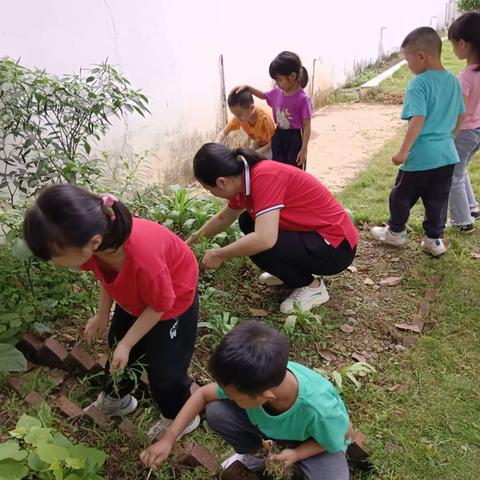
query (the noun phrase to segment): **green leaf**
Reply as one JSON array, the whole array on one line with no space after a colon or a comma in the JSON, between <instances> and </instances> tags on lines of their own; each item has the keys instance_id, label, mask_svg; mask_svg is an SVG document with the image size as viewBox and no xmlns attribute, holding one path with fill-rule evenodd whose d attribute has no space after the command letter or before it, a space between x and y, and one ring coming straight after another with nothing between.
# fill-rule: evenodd
<instances>
[{"instance_id":1,"label":"green leaf","mask_svg":"<svg viewBox=\"0 0 480 480\"><path fill-rule=\"evenodd\" d=\"M69 452L66 448L50 443L39 443L37 447L37 453L41 461L42 461L51 465L63 461L69 456Z\"/></svg>"},{"instance_id":2,"label":"green leaf","mask_svg":"<svg viewBox=\"0 0 480 480\"><path fill-rule=\"evenodd\" d=\"M99 469L104 463L107 458L108 458L107 454L102 451L89 447L79 444L81 445L76 445L69 449L69 456L87 460L86 461L86 467L91 471L95 471Z\"/></svg>"},{"instance_id":3,"label":"green leaf","mask_svg":"<svg viewBox=\"0 0 480 480\"><path fill-rule=\"evenodd\" d=\"M30 250L24 240L17 238L11 247L12 253L16 258L23 261L32 256L32 254Z\"/></svg>"},{"instance_id":4,"label":"green leaf","mask_svg":"<svg viewBox=\"0 0 480 480\"><path fill-rule=\"evenodd\" d=\"M77 470L84 468L86 461L87 460L75 457L67 457L65 460L66 465L67 465L71 468Z\"/></svg>"},{"instance_id":5,"label":"green leaf","mask_svg":"<svg viewBox=\"0 0 480 480\"><path fill-rule=\"evenodd\" d=\"M13 440L6 441L8 442L0 444L0 461L4 460L9 459L16 461L21 461L27 456L27 452L21 450L19 445L17 441Z\"/></svg>"},{"instance_id":6,"label":"green leaf","mask_svg":"<svg viewBox=\"0 0 480 480\"><path fill-rule=\"evenodd\" d=\"M50 442L54 439L51 434L51 429L47 428L39 427L32 427L27 435L24 437L24 441L29 444L36 446L40 443L46 443Z\"/></svg>"},{"instance_id":7,"label":"green leaf","mask_svg":"<svg viewBox=\"0 0 480 480\"><path fill-rule=\"evenodd\" d=\"M23 354L12 345L0 343L0 373L19 372L25 371L27 368L27 362Z\"/></svg>"},{"instance_id":8,"label":"green leaf","mask_svg":"<svg viewBox=\"0 0 480 480\"><path fill-rule=\"evenodd\" d=\"M83 142L85 151L86 151L87 155L90 154L91 150L91 147L89 143L86 140Z\"/></svg>"},{"instance_id":9,"label":"green leaf","mask_svg":"<svg viewBox=\"0 0 480 480\"><path fill-rule=\"evenodd\" d=\"M28 473L28 468L21 463L10 460L6 460L1 462L0 463L0 480L20 480L26 477Z\"/></svg>"},{"instance_id":10,"label":"green leaf","mask_svg":"<svg viewBox=\"0 0 480 480\"><path fill-rule=\"evenodd\" d=\"M45 463L41 461L37 454L33 452L31 452L28 457L28 464L31 470L39 472L44 471L48 469L48 464Z\"/></svg>"},{"instance_id":11,"label":"green leaf","mask_svg":"<svg viewBox=\"0 0 480 480\"><path fill-rule=\"evenodd\" d=\"M28 431L33 427L41 427L42 425L41 421L38 419L34 417L24 414L23 414L18 421L16 425L16 429L22 428L22 427L26 429Z\"/></svg>"},{"instance_id":12,"label":"green leaf","mask_svg":"<svg viewBox=\"0 0 480 480\"><path fill-rule=\"evenodd\" d=\"M93 82L95 79L95 77L94 76L90 76L86 78L86 82L89 83Z\"/></svg>"}]
</instances>

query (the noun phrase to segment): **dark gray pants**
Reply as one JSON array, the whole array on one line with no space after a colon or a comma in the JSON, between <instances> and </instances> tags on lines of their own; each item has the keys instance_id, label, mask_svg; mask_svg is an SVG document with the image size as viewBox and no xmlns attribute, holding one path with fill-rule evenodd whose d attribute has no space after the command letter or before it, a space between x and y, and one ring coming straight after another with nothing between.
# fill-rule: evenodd
<instances>
[{"instance_id":1,"label":"dark gray pants","mask_svg":"<svg viewBox=\"0 0 480 480\"><path fill-rule=\"evenodd\" d=\"M239 407L231 400L220 400L207 403L206 416L209 426L234 448L236 452L241 454L256 453L261 447L261 443L265 436L256 427L251 424L245 411ZM325 452L296 463L305 480L348 480L350 475L345 452L339 452L333 453Z\"/></svg>"},{"instance_id":2,"label":"dark gray pants","mask_svg":"<svg viewBox=\"0 0 480 480\"><path fill-rule=\"evenodd\" d=\"M389 199L390 213L389 227L394 232L402 232L405 228L412 207L421 199L425 208L425 215L423 225L426 236L432 239L442 238L447 217L448 202L454 168L454 164L438 168L422 171L399 171Z\"/></svg>"}]
</instances>

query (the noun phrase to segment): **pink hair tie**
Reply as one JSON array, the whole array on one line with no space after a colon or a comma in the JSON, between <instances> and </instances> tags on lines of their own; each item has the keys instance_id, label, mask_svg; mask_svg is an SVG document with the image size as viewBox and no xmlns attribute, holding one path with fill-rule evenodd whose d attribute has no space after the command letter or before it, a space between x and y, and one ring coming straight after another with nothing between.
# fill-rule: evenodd
<instances>
[{"instance_id":1,"label":"pink hair tie","mask_svg":"<svg viewBox=\"0 0 480 480\"><path fill-rule=\"evenodd\" d=\"M113 195L109 193L108 193L101 196L102 201L106 212L110 217L112 221L115 221L116 217L112 207L115 202L118 202L118 198Z\"/></svg>"}]
</instances>

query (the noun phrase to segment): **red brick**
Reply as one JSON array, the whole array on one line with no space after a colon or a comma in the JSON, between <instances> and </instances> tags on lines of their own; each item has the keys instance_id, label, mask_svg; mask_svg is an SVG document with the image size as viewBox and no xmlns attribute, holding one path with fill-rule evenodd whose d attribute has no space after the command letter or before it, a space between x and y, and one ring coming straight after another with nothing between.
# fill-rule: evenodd
<instances>
[{"instance_id":1,"label":"red brick","mask_svg":"<svg viewBox=\"0 0 480 480\"><path fill-rule=\"evenodd\" d=\"M78 385L78 380L73 376L68 376L64 381L61 386L60 391L63 394L67 394L74 388Z\"/></svg>"},{"instance_id":2,"label":"red brick","mask_svg":"<svg viewBox=\"0 0 480 480\"><path fill-rule=\"evenodd\" d=\"M424 298L427 301L432 301L436 298L437 294L437 292L435 289L431 288L430 288L425 291Z\"/></svg>"},{"instance_id":3,"label":"red brick","mask_svg":"<svg viewBox=\"0 0 480 480\"><path fill-rule=\"evenodd\" d=\"M83 373L87 373L92 371L95 367L95 362L93 358L81 347L77 345L73 350L69 352L66 361L67 365L74 369L80 370Z\"/></svg>"},{"instance_id":4,"label":"red brick","mask_svg":"<svg viewBox=\"0 0 480 480\"><path fill-rule=\"evenodd\" d=\"M193 443L186 446L183 453L181 460L180 460L182 464L192 467L202 466L210 471L210 472L215 473L219 470L219 463L217 458L207 450L203 447L195 443Z\"/></svg>"},{"instance_id":5,"label":"red brick","mask_svg":"<svg viewBox=\"0 0 480 480\"><path fill-rule=\"evenodd\" d=\"M86 413L79 406L70 400L64 395L60 395L55 401L54 404L61 412L69 418L73 419L75 418L82 417Z\"/></svg>"},{"instance_id":6,"label":"red brick","mask_svg":"<svg viewBox=\"0 0 480 480\"><path fill-rule=\"evenodd\" d=\"M41 338L36 335L32 333L28 333L21 335L19 341L16 346L25 356L33 360L36 360L38 354L41 350L43 348L44 342Z\"/></svg>"},{"instance_id":7,"label":"red brick","mask_svg":"<svg viewBox=\"0 0 480 480\"><path fill-rule=\"evenodd\" d=\"M119 428L128 438L133 439L137 437L138 435L138 431L136 427L130 420L126 419L124 419L118 426Z\"/></svg>"},{"instance_id":8,"label":"red brick","mask_svg":"<svg viewBox=\"0 0 480 480\"><path fill-rule=\"evenodd\" d=\"M357 430L353 432L352 437L352 442L357 444L357 445L363 449L365 445L365 436L362 431Z\"/></svg>"},{"instance_id":9,"label":"red brick","mask_svg":"<svg viewBox=\"0 0 480 480\"><path fill-rule=\"evenodd\" d=\"M18 393L22 395L23 389L23 384L24 382L20 376L16 375L11 375L7 376L7 384Z\"/></svg>"},{"instance_id":10,"label":"red brick","mask_svg":"<svg viewBox=\"0 0 480 480\"><path fill-rule=\"evenodd\" d=\"M438 285L442 283L443 277L444 276L437 274L433 274L435 275L431 275L428 279L429 284L432 285Z\"/></svg>"},{"instance_id":11,"label":"red brick","mask_svg":"<svg viewBox=\"0 0 480 480\"><path fill-rule=\"evenodd\" d=\"M34 406L35 408L39 409L41 405L43 400L42 398L36 391L32 390L28 394L25 398L26 401Z\"/></svg>"},{"instance_id":12,"label":"red brick","mask_svg":"<svg viewBox=\"0 0 480 480\"><path fill-rule=\"evenodd\" d=\"M427 316L430 311L430 303L426 302L427 301L423 301L419 303L419 314L422 316Z\"/></svg>"},{"instance_id":13,"label":"red brick","mask_svg":"<svg viewBox=\"0 0 480 480\"><path fill-rule=\"evenodd\" d=\"M412 336L406 335L408 336L404 336L402 340L402 345L407 348L411 348L415 343L416 339Z\"/></svg>"},{"instance_id":14,"label":"red brick","mask_svg":"<svg viewBox=\"0 0 480 480\"><path fill-rule=\"evenodd\" d=\"M43 347L38 354L38 362L44 364L53 368L57 368L66 369L65 361L68 355L68 353L64 346L54 338L48 338L45 342Z\"/></svg>"},{"instance_id":15,"label":"red brick","mask_svg":"<svg viewBox=\"0 0 480 480\"><path fill-rule=\"evenodd\" d=\"M236 461L227 469L221 472L221 480L256 480L260 478L259 475L249 470L239 461Z\"/></svg>"},{"instance_id":16,"label":"red brick","mask_svg":"<svg viewBox=\"0 0 480 480\"><path fill-rule=\"evenodd\" d=\"M84 409L85 414L97 425L101 427L105 427L109 424L109 420L107 416L97 407L93 405L92 405Z\"/></svg>"}]
</instances>

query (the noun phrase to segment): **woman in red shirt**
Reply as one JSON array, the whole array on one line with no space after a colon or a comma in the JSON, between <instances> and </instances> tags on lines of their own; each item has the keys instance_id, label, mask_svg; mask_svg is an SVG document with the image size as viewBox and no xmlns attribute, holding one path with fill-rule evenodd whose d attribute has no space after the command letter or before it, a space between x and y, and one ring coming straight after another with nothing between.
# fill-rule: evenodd
<instances>
[{"instance_id":1,"label":"woman in red shirt","mask_svg":"<svg viewBox=\"0 0 480 480\"><path fill-rule=\"evenodd\" d=\"M245 236L225 247L207 250L202 262L205 268L218 269L226 258L240 256L249 256L255 264L265 272L260 277L261 281L269 285L285 284L293 289L292 294L279 306L282 313L292 312L297 302L304 311L329 300L329 296L323 280L313 276L333 275L343 271L353 262L359 235L346 211L330 192L315 177L295 167L264 159L250 149L231 149L219 144L209 143L201 147L193 161L194 175L204 188L211 192L214 196L227 199L229 203L186 242L191 245L202 236L210 238L223 231L238 218L240 227Z\"/></svg>"},{"instance_id":2,"label":"woman in red shirt","mask_svg":"<svg viewBox=\"0 0 480 480\"><path fill-rule=\"evenodd\" d=\"M148 434L153 437L168 426L190 396L191 380L187 374L195 343L198 317L198 266L195 256L183 241L170 231L157 223L132 217L127 208L110 194L99 196L70 184L59 184L45 189L25 215L24 236L27 244L36 256L60 266L77 267L93 272L100 284L98 312L87 323L84 334L89 344L97 334L103 334L108 327L112 304L116 303L107 338L114 354L105 370L105 391L101 392L94 405L110 416L126 415L136 409L137 401L130 393L134 388L133 379L124 377L115 389L108 374L119 368L125 368L137 361L146 366L152 396L158 405L162 415ZM186 431L192 431L199 423L198 417Z\"/></svg>"}]
</instances>

